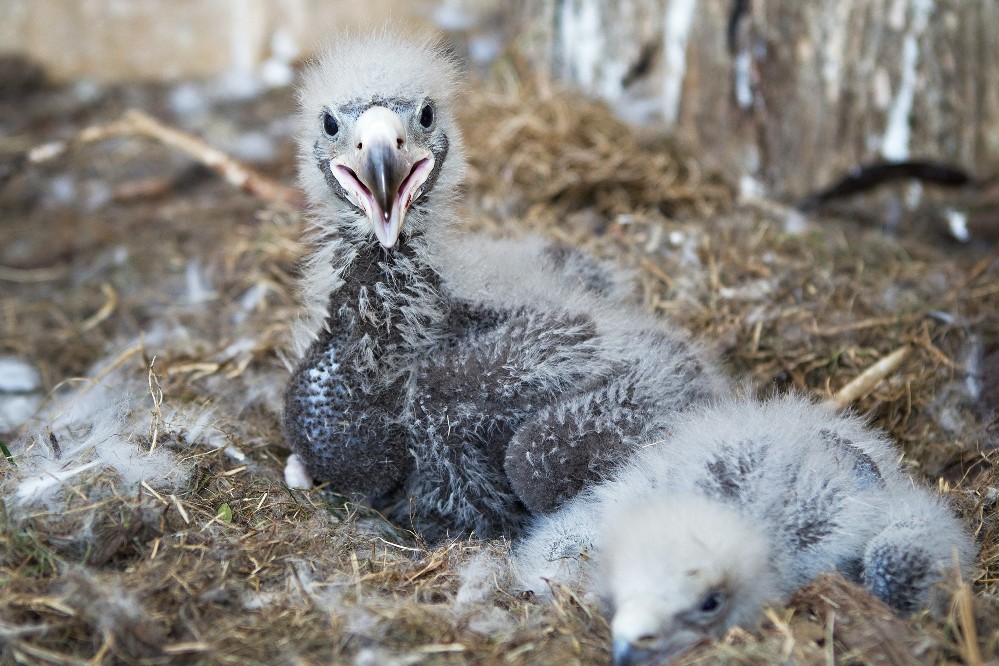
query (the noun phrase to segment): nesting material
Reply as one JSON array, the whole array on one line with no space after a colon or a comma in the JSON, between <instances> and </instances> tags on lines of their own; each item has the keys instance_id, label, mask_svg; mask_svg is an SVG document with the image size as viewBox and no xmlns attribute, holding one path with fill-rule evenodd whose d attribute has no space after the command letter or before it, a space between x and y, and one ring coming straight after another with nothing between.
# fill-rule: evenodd
<instances>
[{"instance_id":1,"label":"nesting material","mask_svg":"<svg viewBox=\"0 0 999 666\"><path fill-rule=\"evenodd\" d=\"M608 107L581 99L578 94L564 89L552 81L536 79L507 64L496 68L496 81L471 95L458 114L468 145L475 148L469 155L471 197L468 205L508 224L541 219L558 235L582 231L567 229L565 216L582 211L599 228L614 220L646 215L708 215L729 208L735 191L716 173L706 169L674 141L638 131L615 116Z\"/></svg>"},{"instance_id":2,"label":"nesting material","mask_svg":"<svg viewBox=\"0 0 999 666\"><path fill-rule=\"evenodd\" d=\"M285 456L275 405L288 376L281 359L298 306L294 288L303 219L234 189L157 143L118 138L6 176L0 197L0 352L36 366L44 395L54 392L28 429L0 439L11 455L0 458L0 662L257 662L605 663L610 659L608 620L579 590L555 586L551 604L516 595L478 554L504 544L450 543L431 549L371 512L322 489L289 492L282 479ZM461 119L475 172L468 185L465 226L495 234L529 230L572 243L636 271L645 307L671 316L719 351L732 375L752 378L762 395L791 386L821 400L834 395L876 361L909 344L911 355L851 406L901 444L906 471L936 487L958 506L981 547L978 578L966 582L945 619L886 615L861 590L810 586L781 607L770 609L759 632L734 630L686 658L707 661L822 663L862 658L980 663L994 659L999 638L999 478L994 441L995 360L999 326L996 256L974 242L956 247L903 229L896 239L849 219L809 219L799 233L787 233L779 208L732 205L731 187L710 174L703 159L665 140L647 140L587 100L520 76L501 62L494 82L471 82ZM149 440L154 398L149 391L150 361L162 391L164 418L172 407L189 416L172 430L162 427L156 448L189 471L186 477L130 487L108 462L67 479L51 497L72 503L60 516L41 506L14 507L23 449L58 471L45 438L57 412L46 410L82 387L68 378L95 376L95 365L141 342L115 375L132 399L115 434L136 444ZM68 132L121 117L126 103L164 109L167 91L130 87L85 103L59 90L37 93L5 112L3 152L53 141L52 128L75 122ZM113 198L98 214L72 205L44 210L45 185L66 174L105 181ZM286 90L222 109L228 120L250 131L292 113L293 94ZM259 168L287 185L295 179L290 157ZM189 264L204 288L195 304L189 298L186 277ZM194 444L187 435L207 412L206 433ZM683 188L656 187L671 173ZM108 313L104 282L118 298ZM81 549L78 519L91 527ZM76 429L67 444L87 435Z\"/></svg>"},{"instance_id":3,"label":"nesting material","mask_svg":"<svg viewBox=\"0 0 999 666\"><path fill-rule=\"evenodd\" d=\"M138 383L129 384L121 375L112 374L57 401L39 417L47 425L14 443L10 451L18 462L17 473L7 482L12 487L13 507L41 506L54 511L64 509L65 490L78 486L89 487L87 478L110 472L120 479L122 493L134 493L142 482L159 486L165 492L170 492L187 480L188 471L166 447L152 448L152 437L134 437L140 431L139 420L149 423L150 411L141 405L146 386ZM174 422L178 419L177 413L153 416Z\"/></svg>"}]
</instances>

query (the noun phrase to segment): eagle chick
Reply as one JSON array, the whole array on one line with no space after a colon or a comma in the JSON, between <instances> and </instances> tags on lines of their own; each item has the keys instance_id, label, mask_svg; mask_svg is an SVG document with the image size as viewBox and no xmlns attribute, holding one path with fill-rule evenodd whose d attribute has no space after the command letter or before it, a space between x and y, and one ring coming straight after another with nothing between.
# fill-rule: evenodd
<instances>
[{"instance_id":1,"label":"eagle chick","mask_svg":"<svg viewBox=\"0 0 999 666\"><path fill-rule=\"evenodd\" d=\"M937 601L936 584L953 572L968 573L976 549L968 532L941 498L918 486L898 468L899 454L882 434L802 398L790 397L759 403L741 398L703 409L682 421L669 441L648 446L618 470L614 478L591 489L557 513L537 519L529 536L515 550L518 573L525 586L544 594L548 580L583 586L611 611L615 660L626 665L677 654L733 626L750 624L766 601L781 601L821 573L838 570L899 611L910 612Z\"/></svg>"},{"instance_id":2,"label":"eagle chick","mask_svg":"<svg viewBox=\"0 0 999 666\"><path fill-rule=\"evenodd\" d=\"M304 267L302 286L308 312L296 334L297 366L286 390L283 429L295 456L287 478L307 486L310 479L343 494L368 501L432 540L474 532L479 536L516 533L529 512L553 511L590 483L604 477L641 442L661 436L684 408L724 392L724 382L695 346L663 322L620 303L627 279L582 252L533 240L497 241L454 233L459 221L456 203L464 168L463 145L454 117L458 66L437 41L410 39L388 30L367 37L342 38L306 72L301 98L300 181L313 207L312 253Z\"/></svg>"}]
</instances>

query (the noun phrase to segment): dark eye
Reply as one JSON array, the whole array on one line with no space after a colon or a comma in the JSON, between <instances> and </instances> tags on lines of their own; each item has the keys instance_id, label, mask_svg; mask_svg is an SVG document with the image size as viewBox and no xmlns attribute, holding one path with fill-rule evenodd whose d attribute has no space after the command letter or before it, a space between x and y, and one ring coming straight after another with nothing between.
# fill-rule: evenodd
<instances>
[{"instance_id":1,"label":"dark eye","mask_svg":"<svg viewBox=\"0 0 999 666\"><path fill-rule=\"evenodd\" d=\"M339 130L338 123L331 113L325 112L323 115L323 127L326 134L331 137L335 137Z\"/></svg>"},{"instance_id":2,"label":"dark eye","mask_svg":"<svg viewBox=\"0 0 999 666\"><path fill-rule=\"evenodd\" d=\"M421 126L428 129L433 125L435 117L433 106L427 102L422 108L419 121Z\"/></svg>"},{"instance_id":3,"label":"dark eye","mask_svg":"<svg viewBox=\"0 0 999 666\"><path fill-rule=\"evenodd\" d=\"M700 612L706 615L712 615L718 612L722 607L725 602L725 595L723 591L716 590L710 592L702 598L699 608Z\"/></svg>"}]
</instances>

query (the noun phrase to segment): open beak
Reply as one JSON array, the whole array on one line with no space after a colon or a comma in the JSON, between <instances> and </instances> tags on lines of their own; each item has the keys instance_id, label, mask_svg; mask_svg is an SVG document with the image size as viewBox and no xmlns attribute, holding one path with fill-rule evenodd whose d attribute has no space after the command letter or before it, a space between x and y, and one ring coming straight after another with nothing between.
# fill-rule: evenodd
<instances>
[{"instance_id":1,"label":"open beak","mask_svg":"<svg viewBox=\"0 0 999 666\"><path fill-rule=\"evenodd\" d=\"M388 249L395 245L401 232L406 213L414 201L423 193L421 189L434 166L434 158L430 150L411 147L401 118L394 112L382 106L372 106L359 117L354 129L353 148L348 154L331 160L330 165L333 175L366 214L381 245Z\"/></svg>"}]
</instances>

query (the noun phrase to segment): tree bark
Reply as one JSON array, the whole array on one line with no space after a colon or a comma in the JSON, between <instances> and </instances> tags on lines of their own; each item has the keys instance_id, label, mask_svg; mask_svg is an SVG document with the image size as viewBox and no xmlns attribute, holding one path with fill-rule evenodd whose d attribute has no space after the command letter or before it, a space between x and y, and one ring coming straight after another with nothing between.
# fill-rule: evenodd
<instances>
[{"instance_id":1,"label":"tree bark","mask_svg":"<svg viewBox=\"0 0 999 666\"><path fill-rule=\"evenodd\" d=\"M857 164L882 160L928 159L956 164L980 176L991 175L999 168L999 0L842 0L837 2L649 0L522 0L510 9L519 47L541 69L608 101L621 115L632 120L661 123L684 138L708 160L716 162L751 191L758 187L779 196L798 197L833 180Z\"/></svg>"}]
</instances>

